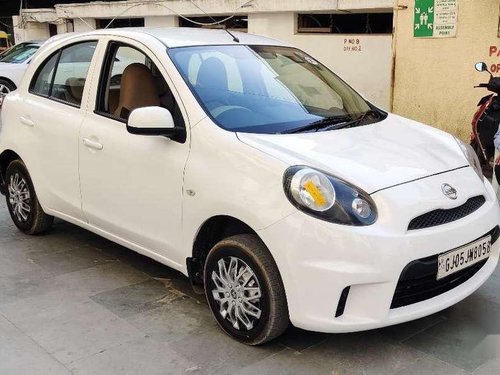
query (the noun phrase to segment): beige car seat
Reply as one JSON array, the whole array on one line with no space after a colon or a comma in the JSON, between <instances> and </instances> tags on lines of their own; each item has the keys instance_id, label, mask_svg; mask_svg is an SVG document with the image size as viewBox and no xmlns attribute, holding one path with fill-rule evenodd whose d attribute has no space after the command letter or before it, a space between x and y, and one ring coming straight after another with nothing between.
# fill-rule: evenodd
<instances>
[{"instance_id":1,"label":"beige car seat","mask_svg":"<svg viewBox=\"0 0 500 375\"><path fill-rule=\"evenodd\" d=\"M127 66L124 71L121 80L121 86L118 104L113 114L117 117L127 119L129 115L134 109L149 106L160 106L160 98L154 78L149 68L142 64L138 63L134 63Z\"/></svg>"},{"instance_id":2,"label":"beige car seat","mask_svg":"<svg viewBox=\"0 0 500 375\"><path fill-rule=\"evenodd\" d=\"M82 100L83 92L85 84L85 78L67 78L65 86L66 84L65 100L70 103L76 104L80 104Z\"/></svg>"}]
</instances>

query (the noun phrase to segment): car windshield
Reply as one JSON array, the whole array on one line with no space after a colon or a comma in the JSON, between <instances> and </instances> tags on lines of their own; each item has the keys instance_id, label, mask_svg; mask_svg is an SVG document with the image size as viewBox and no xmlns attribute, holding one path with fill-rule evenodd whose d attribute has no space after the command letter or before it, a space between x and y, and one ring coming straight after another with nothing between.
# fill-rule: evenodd
<instances>
[{"instance_id":1,"label":"car windshield","mask_svg":"<svg viewBox=\"0 0 500 375\"><path fill-rule=\"evenodd\" d=\"M178 47L170 49L169 53L175 64L201 105L217 124L226 130L242 132L265 133L288 133L309 130L319 131L320 126L328 126L333 129L332 124L352 123L366 117L366 114L375 112L373 107L343 81L323 65L302 51L289 47L232 45L224 46Z\"/></svg>"},{"instance_id":2,"label":"car windshield","mask_svg":"<svg viewBox=\"0 0 500 375\"><path fill-rule=\"evenodd\" d=\"M14 47L8 51L4 54L0 56L0 62L5 63L21 63L25 61L32 56L39 49L39 45L27 45L20 48Z\"/></svg>"}]
</instances>

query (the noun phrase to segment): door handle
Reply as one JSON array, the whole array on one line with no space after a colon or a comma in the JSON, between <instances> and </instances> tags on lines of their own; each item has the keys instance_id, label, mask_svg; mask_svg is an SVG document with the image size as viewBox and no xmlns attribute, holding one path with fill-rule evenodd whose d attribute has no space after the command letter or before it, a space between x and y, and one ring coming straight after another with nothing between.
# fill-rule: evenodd
<instances>
[{"instance_id":1,"label":"door handle","mask_svg":"<svg viewBox=\"0 0 500 375\"><path fill-rule=\"evenodd\" d=\"M32 127L36 124L31 119L21 116L20 118L20 122L24 125L30 127Z\"/></svg>"},{"instance_id":2,"label":"door handle","mask_svg":"<svg viewBox=\"0 0 500 375\"><path fill-rule=\"evenodd\" d=\"M83 144L89 148L96 150L101 150L103 149L103 145L102 144L91 140L87 138L83 138Z\"/></svg>"}]
</instances>

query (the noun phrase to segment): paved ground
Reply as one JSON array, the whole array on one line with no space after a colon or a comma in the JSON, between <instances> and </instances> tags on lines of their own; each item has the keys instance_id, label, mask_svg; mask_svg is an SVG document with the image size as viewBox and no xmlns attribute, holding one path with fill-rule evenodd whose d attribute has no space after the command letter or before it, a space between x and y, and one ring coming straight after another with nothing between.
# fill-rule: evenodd
<instances>
[{"instance_id":1,"label":"paved ground","mask_svg":"<svg viewBox=\"0 0 500 375\"><path fill-rule=\"evenodd\" d=\"M200 374L427 374L500 374L500 270L475 294L451 309L418 321L390 328L354 334L330 335L305 332L291 327L280 340L259 348L251 348L238 344L221 333L211 316L203 297L192 294L187 280L179 273L69 224L59 221L48 235L37 237L25 237L13 227L1 196L0 211L0 374L7 374L175 374L189 373Z\"/></svg>"}]
</instances>

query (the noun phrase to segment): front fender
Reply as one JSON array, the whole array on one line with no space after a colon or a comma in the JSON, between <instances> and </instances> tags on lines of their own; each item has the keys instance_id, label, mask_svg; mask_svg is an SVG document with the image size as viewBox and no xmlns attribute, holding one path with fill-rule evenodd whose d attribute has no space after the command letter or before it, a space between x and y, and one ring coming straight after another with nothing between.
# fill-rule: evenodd
<instances>
[{"instance_id":1,"label":"front fender","mask_svg":"<svg viewBox=\"0 0 500 375\"><path fill-rule=\"evenodd\" d=\"M192 129L191 150L185 169L183 203L183 242L189 255L193 242L199 229L206 220L214 216L224 215L238 219L256 231L263 229L296 211L285 196L282 183L283 173L289 165L239 141L235 133L226 131L216 126L208 118Z\"/></svg>"}]
</instances>

